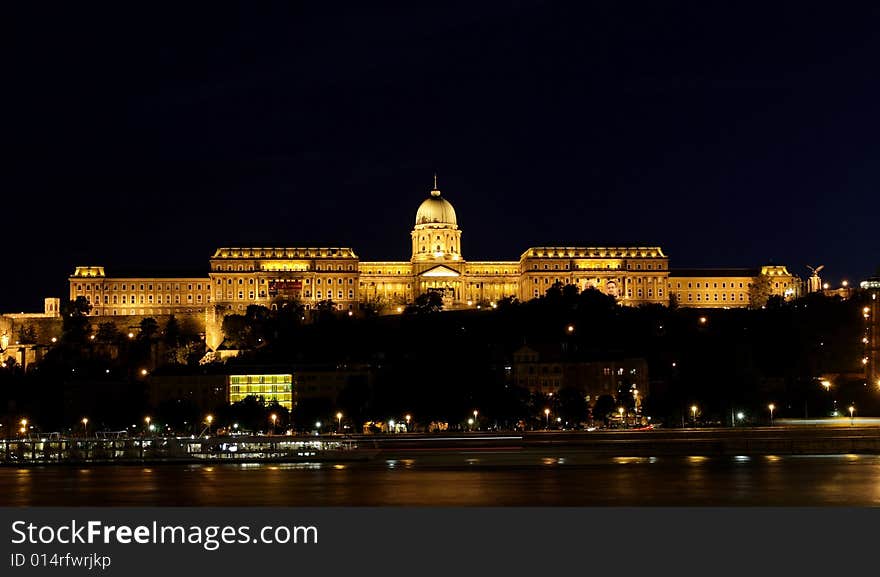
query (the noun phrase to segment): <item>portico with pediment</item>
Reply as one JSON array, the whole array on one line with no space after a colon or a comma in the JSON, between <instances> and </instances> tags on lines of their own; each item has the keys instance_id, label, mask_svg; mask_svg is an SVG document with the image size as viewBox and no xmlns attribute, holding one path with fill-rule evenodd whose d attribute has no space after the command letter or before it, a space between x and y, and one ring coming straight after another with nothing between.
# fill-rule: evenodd
<instances>
[{"instance_id":1,"label":"portico with pediment","mask_svg":"<svg viewBox=\"0 0 880 577\"><path fill-rule=\"evenodd\" d=\"M462 301L462 274L457 270L445 265L438 265L428 268L417 274L418 294L434 291L442 292L445 306L452 306Z\"/></svg>"}]
</instances>

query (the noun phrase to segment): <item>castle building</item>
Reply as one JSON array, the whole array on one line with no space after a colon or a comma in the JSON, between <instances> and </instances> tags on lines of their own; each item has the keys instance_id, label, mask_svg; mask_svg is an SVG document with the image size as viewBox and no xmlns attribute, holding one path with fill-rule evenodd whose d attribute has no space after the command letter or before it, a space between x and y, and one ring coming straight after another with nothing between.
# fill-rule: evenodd
<instances>
[{"instance_id":1,"label":"castle building","mask_svg":"<svg viewBox=\"0 0 880 577\"><path fill-rule=\"evenodd\" d=\"M222 339L218 328L224 315L243 312L251 303L272 308L286 300L295 300L310 309L330 300L336 309L356 312L367 303L393 314L420 295L433 290L441 295L446 308L486 307L505 297L527 300L541 296L556 283L575 286L580 290L592 287L614 297L623 305L668 304L673 293L680 307L749 307L749 287L761 277L769 277L772 293L789 298L799 295L801 282L782 266L766 266L759 269L670 271L669 260L659 246L543 246L526 249L516 261L466 261L456 211L437 186L436 177L433 188L417 210L411 237L412 256L408 262L361 261L351 247L229 247L217 249L210 259L208 273L194 277L108 276L102 266L77 266L69 281L69 298L84 297L93 305L92 315L105 317L187 315L204 318L208 345L215 348Z\"/></svg>"}]
</instances>

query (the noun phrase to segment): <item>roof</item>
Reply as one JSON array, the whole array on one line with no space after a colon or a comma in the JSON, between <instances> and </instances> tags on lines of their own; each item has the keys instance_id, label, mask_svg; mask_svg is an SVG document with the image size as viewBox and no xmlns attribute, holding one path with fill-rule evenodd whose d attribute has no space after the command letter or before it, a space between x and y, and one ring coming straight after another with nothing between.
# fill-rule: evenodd
<instances>
[{"instance_id":1,"label":"roof","mask_svg":"<svg viewBox=\"0 0 880 577\"><path fill-rule=\"evenodd\" d=\"M186 279L209 280L209 274L207 268L199 269L110 269L109 274L105 273L105 267L88 267L93 269L96 268L101 268L102 275L94 275L78 274L74 273L70 278L83 279L95 278L108 279ZM78 272L85 267L76 267Z\"/></svg>"},{"instance_id":2,"label":"roof","mask_svg":"<svg viewBox=\"0 0 880 577\"><path fill-rule=\"evenodd\" d=\"M602 247L576 246L541 246L528 248L522 255L521 259L532 257L551 258L642 258L667 258L660 246L624 246Z\"/></svg>"},{"instance_id":3,"label":"roof","mask_svg":"<svg viewBox=\"0 0 880 577\"><path fill-rule=\"evenodd\" d=\"M358 258L353 249L346 247L221 247L216 250L211 259L234 259L273 258Z\"/></svg>"}]
</instances>

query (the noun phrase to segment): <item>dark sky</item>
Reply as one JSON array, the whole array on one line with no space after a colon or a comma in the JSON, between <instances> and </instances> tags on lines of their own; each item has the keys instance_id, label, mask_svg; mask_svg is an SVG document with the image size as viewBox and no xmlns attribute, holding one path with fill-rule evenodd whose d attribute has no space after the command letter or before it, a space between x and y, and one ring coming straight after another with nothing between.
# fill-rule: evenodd
<instances>
[{"instance_id":1,"label":"dark sky","mask_svg":"<svg viewBox=\"0 0 880 577\"><path fill-rule=\"evenodd\" d=\"M645 243L663 246L673 266L753 266L773 261L803 276L806 264L825 264L828 281L865 278L880 264L880 10L869 3L842 3L644 2L359 2L171 4L22 3L4 14L3 116L4 168L0 172L5 256L0 311L39 310L43 295L66 296L66 278L76 264L97 264L114 269L206 269L213 248L226 245L352 246L362 259L407 259L415 210L430 188L433 170L440 172L440 188L457 209L466 259L515 259L531 245Z\"/></svg>"}]
</instances>

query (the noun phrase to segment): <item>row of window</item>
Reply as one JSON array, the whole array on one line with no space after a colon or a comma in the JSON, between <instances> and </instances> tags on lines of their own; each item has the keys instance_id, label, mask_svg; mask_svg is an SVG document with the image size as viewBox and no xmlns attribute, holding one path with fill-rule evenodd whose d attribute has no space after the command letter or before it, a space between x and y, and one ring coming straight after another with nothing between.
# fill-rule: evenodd
<instances>
[{"instance_id":1,"label":"row of window","mask_svg":"<svg viewBox=\"0 0 880 577\"><path fill-rule=\"evenodd\" d=\"M133 294L129 295L108 295L104 294L103 299L103 305L114 304L127 304L131 305L138 304L163 304L163 296L160 294L155 296L155 301L153 294L145 295L137 295ZM191 293L186 296L186 302L191 303L195 302L199 303L203 303L203 295L199 294L195 295L195 301ZM101 304L101 296L94 296L94 303L92 300L92 295L85 295L86 300L94 306ZM173 299L173 304L181 304L181 295L174 295ZM164 300L166 304L172 304L172 295L166 294ZM205 295L205 302L210 302L210 296Z\"/></svg>"},{"instance_id":2,"label":"row of window","mask_svg":"<svg viewBox=\"0 0 880 577\"><path fill-rule=\"evenodd\" d=\"M92 316L109 315L115 316L124 315L168 315L178 313L201 313L205 310L201 308L193 308L182 309L178 308L172 309L167 308L163 309L162 308L118 309L113 309L93 308L91 312Z\"/></svg>"},{"instance_id":3,"label":"row of window","mask_svg":"<svg viewBox=\"0 0 880 577\"><path fill-rule=\"evenodd\" d=\"M687 302L708 302L710 301L719 302L719 294L714 292L713 296L708 293L705 294L705 299L702 299L701 293L687 293ZM734 302L732 301L746 302L745 293L738 293L738 295L734 293L730 293L729 301ZM721 293L721 301L728 301L727 293ZM677 293L677 297L680 301L682 297L680 292ZM715 297L710 299L710 296Z\"/></svg>"},{"instance_id":4,"label":"row of window","mask_svg":"<svg viewBox=\"0 0 880 577\"><path fill-rule=\"evenodd\" d=\"M621 267L620 263L612 264L608 263L603 267L584 267L576 266L575 270L600 270L604 268L606 270L620 269ZM647 264L644 270L664 270L664 264L659 264L655 265ZM642 264L636 264L634 268L631 263L627 263L626 270L642 270ZM565 264L563 268L561 269L559 264L553 264L553 270L569 270L570 266L569 264ZM539 264L533 264L532 270L539 270ZM543 264L543 270L550 270L548 264Z\"/></svg>"},{"instance_id":5,"label":"row of window","mask_svg":"<svg viewBox=\"0 0 880 577\"><path fill-rule=\"evenodd\" d=\"M265 271L278 270L287 271L312 270L310 265L301 266L285 265L276 266L261 264L259 270ZM216 271L240 271L244 272L248 271L253 272L257 270L253 264L245 265L238 264L236 269L233 265L226 265L225 270L223 265L215 264L213 270ZM346 266L338 264L334 270L333 265L327 265L323 266L319 264L315 266L314 270L339 271L347 270L351 271L355 270L354 265L350 264Z\"/></svg>"},{"instance_id":6,"label":"row of window","mask_svg":"<svg viewBox=\"0 0 880 577\"><path fill-rule=\"evenodd\" d=\"M94 291L106 291L110 290L115 291L119 290L124 291L130 290L149 291L154 291L154 284L150 283L142 283L140 284L134 283L130 285L114 283L112 284L94 284ZM172 285L174 291L181 291L181 283L159 283L155 285L156 290L172 291ZM92 291L92 284L78 284L74 285L77 292ZM195 285L196 290L202 290L202 283L187 283L187 290L192 291Z\"/></svg>"},{"instance_id":7,"label":"row of window","mask_svg":"<svg viewBox=\"0 0 880 577\"><path fill-rule=\"evenodd\" d=\"M333 299L333 290L328 290L324 293L320 289L315 292L315 298L322 299L322 295L326 294L326 298ZM233 300L236 295L233 291L226 291L226 300ZM247 295L247 300L252 301L255 299L255 291L248 291ZM245 300L245 292L240 290L237 293L237 300ZM354 299L354 290L350 288L347 292L349 301ZM312 290L308 289L303 292L304 298L311 298L312 294ZM344 290L338 290L336 294L339 300L344 299ZM219 290L216 293L216 300L223 300L223 292ZM260 298L265 298L267 293L260 291Z\"/></svg>"}]
</instances>

